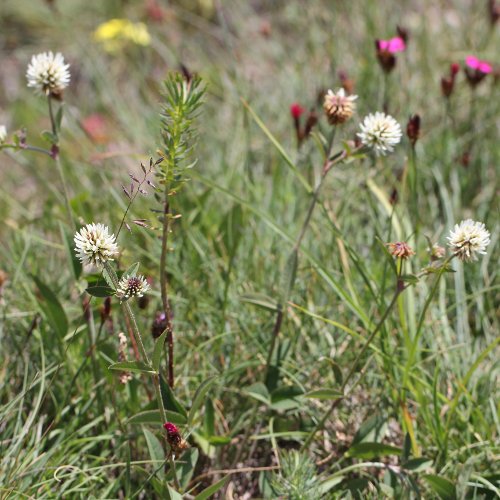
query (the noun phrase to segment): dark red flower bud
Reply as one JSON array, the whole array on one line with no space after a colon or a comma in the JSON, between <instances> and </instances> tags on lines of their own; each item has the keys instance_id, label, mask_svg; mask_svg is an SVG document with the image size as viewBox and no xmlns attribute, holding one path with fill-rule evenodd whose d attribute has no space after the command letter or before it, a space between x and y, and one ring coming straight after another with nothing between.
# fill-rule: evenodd
<instances>
[{"instance_id":1,"label":"dark red flower bud","mask_svg":"<svg viewBox=\"0 0 500 500\"><path fill-rule=\"evenodd\" d=\"M156 315L155 319L153 322L152 326L151 331L153 338L157 338L164 332L167 327L167 321L165 313L161 312L157 312Z\"/></svg>"},{"instance_id":2,"label":"dark red flower bud","mask_svg":"<svg viewBox=\"0 0 500 500\"><path fill-rule=\"evenodd\" d=\"M489 12L491 25L493 26L497 23L500 18L500 4L499 4L494 0L490 0L489 3Z\"/></svg>"},{"instance_id":3,"label":"dark red flower bud","mask_svg":"<svg viewBox=\"0 0 500 500\"><path fill-rule=\"evenodd\" d=\"M317 113L313 110L312 109L309 113L304 129L304 137L305 137L309 136L311 132L313 127L317 124L318 120L318 118Z\"/></svg>"},{"instance_id":4,"label":"dark red flower bud","mask_svg":"<svg viewBox=\"0 0 500 500\"><path fill-rule=\"evenodd\" d=\"M402 27L398 26L397 27L397 32L399 37L407 44L409 38L409 34L408 30Z\"/></svg>"},{"instance_id":5,"label":"dark red flower bud","mask_svg":"<svg viewBox=\"0 0 500 500\"><path fill-rule=\"evenodd\" d=\"M452 76L456 76L460 70L460 65L457 63L452 63L450 66L450 72Z\"/></svg>"},{"instance_id":6,"label":"dark red flower bud","mask_svg":"<svg viewBox=\"0 0 500 500\"><path fill-rule=\"evenodd\" d=\"M188 447L187 443L182 437L177 427L173 423L167 422L162 425L166 431L167 435L167 441L171 447L174 452L177 452Z\"/></svg>"},{"instance_id":7,"label":"dark red flower bud","mask_svg":"<svg viewBox=\"0 0 500 500\"><path fill-rule=\"evenodd\" d=\"M338 72L338 76L340 80L342 86L348 95L352 95L354 92L355 84L354 80L351 79L345 71L341 70Z\"/></svg>"},{"instance_id":8,"label":"dark red flower bud","mask_svg":"<svg viewBox=\"0 0 500 500\"><path fill-rule=\"evenodd\" d=\"M420 128L421 120L419 115L416 114L411 116L408 122L407 127L407 134L411 144L414 147L419 137L420 133Z\"/></svg>"},{"instance_id":9,"label":"dark red flower bud","mask_svg":"<svg viewBox=\"0 0 500 500\"><path fill-rule=\"evenodd\" d=\"M109 318L111 310L111 297L106 297L101 308L101 321L103 322L105 321Z\"/></svg>"}]
</instances>

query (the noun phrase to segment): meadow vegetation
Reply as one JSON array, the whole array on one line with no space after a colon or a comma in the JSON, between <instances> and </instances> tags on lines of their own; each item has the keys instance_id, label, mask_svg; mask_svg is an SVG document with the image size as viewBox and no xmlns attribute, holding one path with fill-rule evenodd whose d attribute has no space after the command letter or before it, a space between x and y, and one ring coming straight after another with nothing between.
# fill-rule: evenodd
<instances>
[{"instance_id":1,"label":"meadow vegetation","mask_svg":"<svg viewBox=\"0 0 500 500\"><path fill-rule=\"evenodd\" d=\"M398 498L487 499L500 497L500 452L498 220L500 3L456 1L155 0L38 0L1 0L0 29L0 498L98 498L241 499Z\"/></svg>"}]
</instances>

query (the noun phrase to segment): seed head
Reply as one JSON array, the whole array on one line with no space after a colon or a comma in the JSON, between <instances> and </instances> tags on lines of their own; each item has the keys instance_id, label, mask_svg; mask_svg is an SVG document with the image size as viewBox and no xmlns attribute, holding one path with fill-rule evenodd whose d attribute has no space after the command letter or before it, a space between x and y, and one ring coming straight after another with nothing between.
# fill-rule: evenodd
<instances>
[{"instance_id":1,"label":"seed head","mask_svg":"<svg viewBox=\"0 0 500 500\"><path fill-rule=\"evenodd\" d=\"M123 276L120 280L117 287L116 295L123 301L127 300L132 297L142 297L150 288L148 283L144 276Z\"/></svg>"},{"instance_id":2,"label":"seed head","mask_svg":"<svg viewBox=\"0 0 500 500\"><path fill-rule=\"evenodd\" d=\"M401 127L397 121L392 117L381 112L377 112L373 114L366 116L363 122L360 126L361 132L357 134L363 144L368 147L374 150L377 155L384 155L388 152L392 152L395 145L400 142L402 135Z\"/></svg>"},{"instance_id":3,"label":"seed head","mask_svg":"<svg viewBox=\"0 0 500 500\"><path fill-rule=\"evenodd\" d=\"M409 246L406 242L393 242L388 244L389 251L392 255L398 258L404 259L404 260L415 254L415 253Z\"/></svg>"},{"instance_id":4,"label":"seed head","mask_svg":"<svg viewBox=\"0 0 500 500\"><path fill-rule=\"evenodd\" d=\"M430 255L431 260L434 261L441 259L445 254L445 248L440 246L436 243L434 243L431 248L429 246L428 251Z\"/></svg>"},{"instance_id":5,"label":"seed head","mask_svg":"<svg viewBox=\"0 0 500 500\"><path fill-rule=\"evenodd\" d=\"M65 64L64 58L60 52L54 55L51 51L33 56L27 70L26 76L28 81L28 87L33 87L37 93L48 95L51 94L59 95L64 88L67 87L70 81L69 64Z\"/></svg>"},{"instance_id":6,"label":"seed head","mask_svg":"<svg viewBox=\"0 0 500 500\"><path fill-rule=\"evenodd\" d=\"M114 234L110 235L108 227L101 224L91 223L82 228L74 235L75 251L77 256L83 264L90 264L98 266L102 266L105 262L113 260L112 256L119 252Z\"/></svg>"},{"instance_id":7,"label":"seed head","mask_svg":"<svg viewBox=\"0 0 500 500\"><path fill-rule=\"evenodd\" d=\"M454 254L462 261L473 261L477 260L477 254L486 254L486 248L490 242L490 234L483 223L467 219L455 225L454 229L450 231L448 238L448 245Z\"/></svg>"},{"instance_id":8,"label":"seed head","mask_svg":"<svg viewBox=\"0 0 500 500\"><path fill-rule=\"evenodd\" d=\"M356 107L355 100L357 99L358 95L346 95L344 88L340 88L336 93L329 89L324 98L323 108L330 124L333 125L341 124L347 121L354 114Z\"/></svg>"}]
</instances>

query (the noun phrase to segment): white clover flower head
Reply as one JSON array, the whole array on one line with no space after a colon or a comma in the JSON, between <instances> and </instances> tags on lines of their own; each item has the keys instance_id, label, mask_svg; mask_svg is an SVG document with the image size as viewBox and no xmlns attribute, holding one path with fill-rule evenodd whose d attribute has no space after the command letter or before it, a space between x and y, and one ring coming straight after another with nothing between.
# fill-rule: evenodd
<instances>
[{"instance_id":1,"label":"white clover flower head","mask_svg":"<svg viewBox=\"0 0 500 500\"><path fill-rule=\"evenodd\" d=\"M455 225L453 230L451 230L448 238L448 245L451 249L454 255L464 262L477 260L477 254L486 254L486 248L490 242L490 234L483 223L467 219Z\"/></svg>"},{"instance_id":2,"label":"white clover flower head","mask_svg":"<svg viewBox=\"0 0 500 500\"><path fill-rule=\"evenodd\" d=\"M51 94L59 94L70 82L69 64L65 64L64 58L61 53L44 52L33 56L27 70L26 76L28 81L28 87L33 87L37 93L48 95Z\"/></svg>"},{"instance_id":3,"label":"white clover flower head","mask_svg":"<svg viewBox=\"0 0 500 500\"><path fill-rule=\"evenodd\" d=\"M5 126L4 125L0 125L0 144L4 143L7 137L7 130Z\"/></svg>"},{"instance_id":4,"label":"white clover flower head","mask_svg":"<svg viewBox=\"0 0 500 500\"><path fill-rule=\"evenodd\" d=\"M323 108L330 124L335 125L344 123L352 116L356 109L356 103L354 102L358 96L356 95L346 95L344 88L340 88L337 92L333 92L331 89L325 94L324 99Z\"/></svg>"},{"instance_id":5,"label":"white clover flower head","mask_svg":"<svg viewBox=\"0 0 500 500\"><path fill-rule=\"evenodd\" d=\"M381 112L376 112L365 117L364 121L360 126L361 132L357 134L363 144L368 147L374 150L377 155L384 155L388 152L392 152L395 145L400 142L402 135L400 124L391 116Z\"/></svg>"},{"instance_id":6,"label":"white clover flower head","mask_svg":"<svg viewBox=\"0 0 500 500\"><path fill-rule=\"evenodd\" d=\"M114 234L110 235L108 227L102 224L91 223L82 228L74 235L75 251L77 256L83 264L90 264L98 266L102 266L105 262L113 260L112 256L119 252Z\"/></svg>"},{"instance_id":7,"label":"white clover flower head","mask_svg":"<svg viewBox=\"0 0 500 500\"><path fill-rule=\"evenodd\" d=\"M127 300L132 297L142 297L150 288L150 286L146 279L142 275L136 276L130 276L126 275L121 278L119 282L117 287L116 294L120 299L122 301Z\"/></svg>"}]
</instances>

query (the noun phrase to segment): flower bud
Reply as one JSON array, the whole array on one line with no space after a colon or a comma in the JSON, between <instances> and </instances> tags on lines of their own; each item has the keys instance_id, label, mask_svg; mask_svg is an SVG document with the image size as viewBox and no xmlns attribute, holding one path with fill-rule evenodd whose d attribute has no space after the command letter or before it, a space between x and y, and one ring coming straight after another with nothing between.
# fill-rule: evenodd
<instances>
[{"instance_id":1,"label":"flower bud","mask_svg":"<svg viewBox=\"0 0 500 500\"><path fill-rule=\"evenodd\" d=\"M411 144L414 148L420 134L420 124L421 122L419 114L415 114L410 117L407 126L407 134Z\"/></svg>"}]
</instances>

